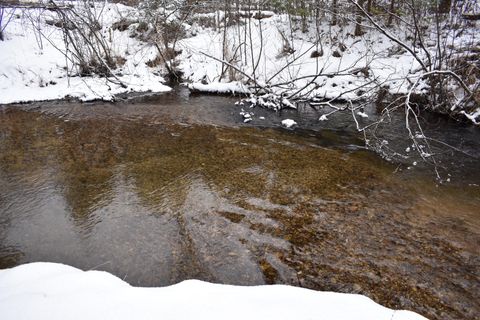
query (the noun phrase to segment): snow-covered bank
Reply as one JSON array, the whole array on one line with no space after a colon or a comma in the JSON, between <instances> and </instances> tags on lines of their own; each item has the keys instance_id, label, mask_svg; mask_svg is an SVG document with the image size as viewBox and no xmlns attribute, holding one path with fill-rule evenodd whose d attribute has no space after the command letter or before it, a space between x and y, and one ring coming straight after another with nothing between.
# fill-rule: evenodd
<instances>
[{"instance_id":1,"label":"snow-covered bank","mask_svg":"<svg viewBox=\"0 0 480 320\"><path fill-rule=\"evenodd\" d=\"M83 101L94 100L112 100L115 95L133 92L165 92L171 89L163 84L164 80L156 68L151 68L145 64L156 56L156 50L151 46L145 44L134 38L130 37L128 31L113 30L112 25L126 16L133 17L137 14L137 10L120 4L106 4L102 12L97 15L102 27L100 31L110 46L114 55L121 61L113 72L114 76L108 79L94 75L81 77L76 75L77 71L71 62L67 60L64 54L65 48L62 29L52 24L58 17L56 13L41 8L29 9L6 9L4 20L12 18L5 30L5 41L0 41L0 104L34 101L61 99L67 97L76 98Z\"/></svg>"},{"instance_id":2,"label":"snow-covered bank","mask_svg":"<svg viewBox=\"0 0 480 320\"><path fill-rule=\"evenodd\" d=\"M272 90L276 93L289 95L297 91L306 98L315 97L329 99L339 98L346 99L355 99L394 76L399 81L393 81L391 91L398 93L407 93L410 84L402 79L414 70L420 67L412 56L391 53L394 44L378 31L371 31L363 37L354 37L345 29L329 26L327 22L319 27L321 34L320 44L316 44L319 35L315 28L310 28L308 33L296 32L290 36L290 22L287 15L275 15L261 20L252 20L250 27L246 21L243 25L228 27L226 37L227 48L224 48L224 34L220 32L194 25L189 31L196 36L183 39L179 44L183 51L180 57L180 66L189 80L196 82L205 79L210 82L225 81L244 78L243 74L252 75L256 69L256 82L263 84L273 84ZM245 29L252 30L252 52L248 47L246 56L240 56ZM228 74L220 59L223 55L226 61L240 69L244 74L232 69ZM323 34L330 29L339 38L335 40ZM211 59L216 56L219 60Z\"/></svg>"},{"instance_id":3,"label":"snow-covered bank","mask_svg":"<svg viewBox=\"0 0 480 320\"><path fill-rule=\"evenodd\" d=\"M244 95L251 93L247 86L239 82L234 81L234 82L225 83L215 82L210 83L206 84L195 82L188 84L187 86L191 91L195 92L206 93L225 94Z\"/></svg>"},{"instance_id":4,"label":"snow-covered bank","mask_svg":"<svg viewBox=\"0 0 480 320\"><path fill-rule=\"evenodd\" d=\"M318 25L310 25L304 34L287 14L270 14L261 19L240 19L240 22L225 28L221 22L224 16L223 10L211 14L212 19L216 17L217 29L194 22L188 29L188 36L176 45L183 50L179 58L180 67L189 81L213 83L235 81L243 81L256 93L266 93L270 100L272 94L278 97L272 106L272 101L262 104L260 100L252 104L275 109L287 107L281 103L283 96L290 100L345 101L374 101L385 92L392 101L402 96L404 101L410 94L421 95L429 93L430 87L424 61L434 58L438 48L446 43L451 50L450 54L460 61L465 58L468 48L472 48L478 41L478 26L465 28L458 32L446 25L438 39L436 30L426 28L421 50L416 48L409 52L405 49L414 46L408 32L400 32L391 28L385 32L397 36L395 42L379 29L370 28L361 36L354 36L354 23L349 26L330 25L328 19L320 21ZM449 85L456 102L453 109L443 111L460 114L477 125L480 112L478 106L473 108L460 103L467 94L452 81ZM199 91L212 92L209 86L195 88ZM458 112L455 108L465 108L469 111ZM444 43L439 43L441 37Z\"/></svg>"},{"instance_id":5,"label":"snow-covered bank","mask_svg":"<svg viewBox=\"0 0 480 320\"><path fill-rule=\"evenodd\" d=\"M480 74L476 65L478 46L478 22L456 23L445 19L437 29L424 23L416 32L421 32L421 39L417 41L411 30L394 30L403 24L389 27L369 25L365 19L364 32L356 34L354 21L332 25L329 19L305 20L305 27L299 27L299 17L280 11L226 12L212 8L206 13L198 3L185 15L174 6L157 7L148 1L142 1L136 7L100 2L88 7L78 2L70 2L74 9L54 12L39 8L21 8L5 10L3 18L8 24L5 30L5 41L0 41L0 103L8 103L73 97L84 101L97 99L112 100L116 95L131 92L168 92L161 75L183 76L193 91L211 93L254 94L249 101L251 105L276 109L294 106L295 101L316 101L318 107L328 106L331 101L363 102L390 103L395 99L407 106L414 96L431 110L464 118L475 124L480 123ZM438 91L443 92L438 99L427 95ZM325 120L330 114L326 112L319 118ZM438 79L442 80L440 89L436 88ZM98 74L108 74L109 78L102 77ZM440 61L438 68L434 64L436 60ZM79 15L81 23L75 23ZM450 62L441 62L448 57Z\"/></svg>"},{"instance_id":6,"label":"snow-covered bank","mask_svg":"<svg viewBox=\"0 0 480 320\"><path fill-rule=\"evenodd\" d=\"M0 271L0 312L3 320L38 319L91 319L157 319L223 319L309 319L402 320L426 319L410 311L395 311L384 307L361 295L321 292L281 285L245 287L215 284L194 280L185 281L176 285L160 288L137 288L106 272L94 271L85 272L66 265L50 263L34 263Z\"/></svg>"}]
</instances>

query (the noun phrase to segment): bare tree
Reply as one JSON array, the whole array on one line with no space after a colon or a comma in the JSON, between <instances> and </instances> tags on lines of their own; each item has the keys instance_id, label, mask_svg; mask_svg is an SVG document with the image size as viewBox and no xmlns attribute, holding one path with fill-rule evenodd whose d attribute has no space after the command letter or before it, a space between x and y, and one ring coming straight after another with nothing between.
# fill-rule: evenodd
<instances>
[{"instance_id":1,"label":"bare tree","mask_svg":"<svg viewBox=\"0 0 480 320\"><path fill-rule=\"evenodd\" d=\"M8 13L5 7L0 7L0 41L4 41L4 32L9 23L12 19L14 17L15 11L15 7L9 9Z\"/></svg>"}]
</instances>

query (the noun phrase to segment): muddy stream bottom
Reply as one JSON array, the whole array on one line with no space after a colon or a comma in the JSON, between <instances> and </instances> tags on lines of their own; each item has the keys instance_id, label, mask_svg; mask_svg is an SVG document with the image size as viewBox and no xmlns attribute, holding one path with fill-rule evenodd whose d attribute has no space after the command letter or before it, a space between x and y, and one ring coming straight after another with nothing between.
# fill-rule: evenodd
<instances>
[{"instance_id":1,"label":"muddy stream bottom","mask_svg":"<svg viewBox=\"0 0 480 320\"><path fill-rule=\"evenodd\" d=\"M431 176L396 173L396 166L363 149L355 137L337 135L331 132L289 131L270 125L278 115L267 115L265 126L243 126L237 110L226 105L211 107L206 97L195 105L177 105L172 100L160 106L153 102L119 105L55 105L36 107L0 107L0 269L35 261L61 262L83 269L107 270L135 286L164 286L192 278L228 284L251 285L280 283L321 290L364 294L389 307L412 310L432 319L474 319L480 315L480 188L474 183L437 187Z\"/></svg>"}]
</instances>

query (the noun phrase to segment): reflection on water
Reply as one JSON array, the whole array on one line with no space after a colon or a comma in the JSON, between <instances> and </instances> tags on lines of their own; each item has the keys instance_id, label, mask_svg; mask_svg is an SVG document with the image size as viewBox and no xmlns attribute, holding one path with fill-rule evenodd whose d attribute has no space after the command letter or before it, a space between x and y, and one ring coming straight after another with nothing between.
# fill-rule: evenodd
<instances>
[{"instance_id":1,"label":"reflection on water","mask_svg":"<svg viewBox=\"0 0 480 320\"><path fill-rule=\"evenodd\" d=\"M363 293L390 307L411 309L435 319L473 318L480 313L480 291L478 246L480 242L479 189L474 186L436 187L429 179L394 176L395 167L387 164L368 152L329 148L338 137L331 133L299 134L277 129L202 125L184 110L180 121L167 121L163 110L148 109L133 115L116 106L105 105L106 116L85 115L68 117L58 116L53 108L46 112L4 108L0 114L0 268L33 261L63 262L84 269L107 270L135 285L150 286L167 285L191 278L224 283L249 285L268 283L284 283L322 290Z\"/></svg>"}]
</instances>

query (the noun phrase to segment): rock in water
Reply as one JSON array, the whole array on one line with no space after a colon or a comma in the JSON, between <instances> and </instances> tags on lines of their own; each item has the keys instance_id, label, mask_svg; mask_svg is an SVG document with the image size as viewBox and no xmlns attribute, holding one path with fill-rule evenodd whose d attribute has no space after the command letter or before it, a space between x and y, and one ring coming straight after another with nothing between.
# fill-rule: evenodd
<instances>
[{"instance_id":1,"label":"rock in water","mask_svg":"<svg viewBox=\"0 0 480 320\"><path fill-rule=\"evenodd\" d=\"M282 126L287 127L285 128L290 128L297 124L294 120L290 119L284 119L286 120L282 120Z\"/></svg>"}]
</instances>

